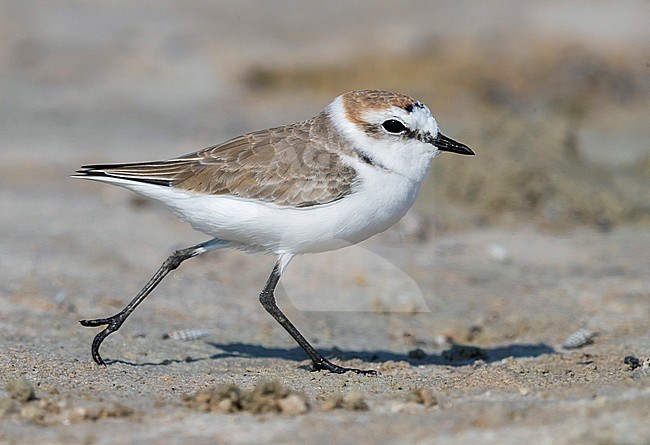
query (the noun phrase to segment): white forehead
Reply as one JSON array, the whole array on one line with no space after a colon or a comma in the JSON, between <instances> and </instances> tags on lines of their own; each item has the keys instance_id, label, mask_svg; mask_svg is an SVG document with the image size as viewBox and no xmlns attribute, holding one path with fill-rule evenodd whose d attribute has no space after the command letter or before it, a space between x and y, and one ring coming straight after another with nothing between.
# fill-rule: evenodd
<instances>
[{"instance_id":1,"label":"white forehead","mask_svg":"<svg viewBox=\"0 0 650 445\"><path fill-rule=\"evenodd\" d=\"M437 134L439 130L437 122L426 105L423 105L414 107L413 111L405 116L405 123L409 124L410 128L427 132L433 135Z\"/></svg>"},{"instance_id":2,"label":"white forehead","mask_svg":"<svg viewBox=\"0 0 650 445\"><path fill-rule=\"evenodd\" d=\"M426 105L417 103L410 112L400 107L391 105L385 108L378 108L366 111L363 117L367 122L379 124L386 120L391 118L400 120L410 129L416 131L421 131L433 135L437 135L439 128L437 122Z\"/></svg>"}]
</instances>

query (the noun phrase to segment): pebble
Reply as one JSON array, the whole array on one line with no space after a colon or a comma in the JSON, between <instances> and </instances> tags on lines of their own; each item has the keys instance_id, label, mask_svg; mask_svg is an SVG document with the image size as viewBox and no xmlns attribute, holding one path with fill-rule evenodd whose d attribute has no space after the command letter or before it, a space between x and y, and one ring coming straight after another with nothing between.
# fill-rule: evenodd
<instances>
[{"instance_id":1,"label":"pebble","mask_svg":"<svg viewBox=\"0 0 650 445\"><path fill-rule=\"evenodd\" d=\"M434 406L438 404L438 400L432 393L429 389L425 388L416 388L407 395L407 402L411 402L423 405L426 407L430 407Z\"/></svg>"},{"instance_id":2,"label":"pebble","mask_svg":"<svg viewBox=\"0 0 650 445\"><path fill-rule=\"evenodd\" d=\"M369 409L369 408L363 397L362 393L358 391L353 391L344 396L338 395L328 398L324 403L322 407L323 411L328 411L336 409L345 409L355 411L364 411Z\"/></svg>"},{"instance_id":3,"label":"pebble","mask_svg":"<svg viewBox=\"0 0 650 445\"><path fill-rule=\"evenodd\" d=\"M306 399L297 394L291 394L284 398L277 401L278 404L282 413L289 415L297 415L306 413L309 408Z\"/></svg>"},{"instance_id":4,"label":"pebble","mask_svg":"<svg viewBox=\"0 0 650 445\"><path fill-rule=\"evenodd\" d=\"M21 417L32 422L39 424L43 424L45 420L46 410L42 407L36 403L30 403L23 406L21 410Z\"/></svg>"},{"instance_id":5,"label":"pebble","mask_svg":"<svg viewBox=\"0 0 650 445\"><path fill-rule=\"evenodd\" d=\"M624 359L624 363L630 366L630 370L634 370L640 366L640 362L638 358L634 356L626 356Z\"/></svg>"},{"instance_id":6,"label":"pebble","mask_svg":"<svg viewBox=\"0 0 650 445\"><path fill-rule=\"evenodd\" d=\"M408 357L414 359L418 360L422 360L426 358L427 354L421 349L417 348L412 350L408 351Z\"/></svg>"},{"instance_id":7,"label":"pebble","mask_svg":"<svg viewBox=\"0 0 650 445\"><path fill-rule=\"evenodd\" d=\"M26 402L35 398L34 387L27 379L23 378L18 379L10 380L5 384L5 389L9 398L21 403Z\"/></svg>"}]
</instances>

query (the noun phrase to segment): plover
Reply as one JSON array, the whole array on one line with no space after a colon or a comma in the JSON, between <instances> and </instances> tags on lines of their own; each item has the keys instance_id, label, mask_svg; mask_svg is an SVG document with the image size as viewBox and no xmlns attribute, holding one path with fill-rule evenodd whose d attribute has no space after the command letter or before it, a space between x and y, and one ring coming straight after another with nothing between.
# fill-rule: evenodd
<instances>
[{"instance_id":1,"label":"plover","mask_svg":"<svg viewBox=\"0 0 650 445\"><path fill-rule=\"evenodd\" d=\"M121 186L166 205L180 218L211 237L209 241L172 253L145 286L124 309L112 317L79 321L85 327L107 326L93 338L92 357L97 364L105 364L98 350L107 336L118 330L127 318L168 273L188 259L216 249L235 248L253 252L268 252L277 255L277 261L259 297L262 306L295 340L311 359L314 370L337 372L376 373L335 365L317 352L276 305L274 291L282 274L293 257L298 254L329 251L357 243L385 230L397 222L413 205L422 182L430 170L430 161L441 152L474 155L469 147L442 134L435 119L426 105L404 94L375 90L351 91L338 97L317 116L299 123L249 133L220 144L175 158L162 161L91 165L82 166L73 177L99 181Z\"/></svg>"}]
</instances>

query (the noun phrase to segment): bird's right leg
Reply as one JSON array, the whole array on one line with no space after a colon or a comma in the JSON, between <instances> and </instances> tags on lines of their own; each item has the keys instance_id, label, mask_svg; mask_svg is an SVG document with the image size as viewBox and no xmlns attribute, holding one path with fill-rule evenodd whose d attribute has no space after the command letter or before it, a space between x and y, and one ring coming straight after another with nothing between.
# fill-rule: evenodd
<instances>
[{"instance_id":1,"label":"bird's right leg","mask_svg":"<svg viewBox=\"0 0 650 445\"><path fill-rule=\"evenodd\" d=\"M358 374L377 375L377 371L373 370L364 370L353 368L348 368L337 365L329 361L316 350L305 338L291 322L276 304L274 293L283 271L291 259L293 255L285 254L278 259L266 284L259 297L261 304L265 309L293 338L312 360L312 365L314 370L326 370L333 373L342 374L348 372L354 372Z\"/></svg>"}]
</instances>

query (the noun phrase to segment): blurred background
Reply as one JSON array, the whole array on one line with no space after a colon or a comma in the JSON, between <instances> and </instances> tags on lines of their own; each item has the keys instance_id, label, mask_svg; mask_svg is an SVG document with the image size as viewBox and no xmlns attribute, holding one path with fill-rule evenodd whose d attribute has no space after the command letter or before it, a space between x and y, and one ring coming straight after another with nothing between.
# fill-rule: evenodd
<instances>
[{"instance_id":1,"label":"blurred background","mask_svg":"<svg viewBox=\"0 0 650 445\"><path fill-rule=\"evenodd\" d=\"M583 224L606 230L619 223L648 221L650 213L650 44L648 2L562 1L376 1L189 1L0 1L0 172L3 184L61 180L83 163L148 160L171 157L220 142L240 133L301 120L318 112L337 95L356 88L389 89L413 95L429 105L445 133L472 146L478 155L475 159L448 156L434 163L434 174L427 183L416 208L434 231L494 224L529 224L557 228Z\"/></svg>"},{"instance_id":2,"label":"blurred background","mask_svg":"<svg viewBox=\"0 0 650 445\"><path fill-rule=\"evenodd\" d=\"M650 33L649 1L467 0L342 1L0 0L0 373L0 380L24 376L39 386L38 397L70 400L70 408L114 399L147 414L120 421L60 424L61 443L90 443L168 442L177 430L185 433L178 443L252 443L233 439L252 432L257 443L340 442L353 443L416 443L472 429L483 435L438 443L522 443L534 436L542 443L648 443L647 366L635 381L624 356L646 360L650 346ZM279 305L317 349L348 366L380 369L378 380L305 373L305 356L256 299L275 258L224 250L201 256L171 274L102 348L104 358L117 360L101 371L91 362L90 345L97 330L80 327L77 320L108 316L120 311L171 251L206 240L165 209L120 188L68 178L81 164L165 159L200 149L249 131L294 122L315 115L340 93L359 88L388 89L412 95L430 106L444 133L473 147L477 157L444 155L437 158L414 209L395 227L353 248L294 259L277 290ZM369 396L373 411L302 419L223 416L216 422L178 411L179 395L228 381L249 388L257 378L281 379L315 401L354 387ZM399 415L391 403L420 385L437 391L443 408ZM14 443L55 443L50 431L27 423L4 422ZM563 341L580 328L599 334L588 349L565 351ZM170 332L198 332L201 339L185 342L173 340ZM522 432L509 442L492 432Z\"/></svg>"}]
</instances>

